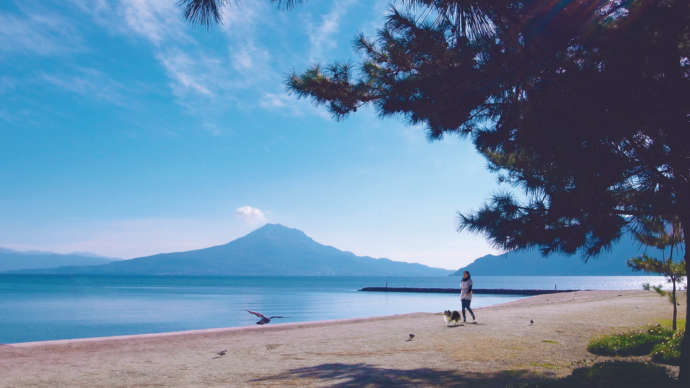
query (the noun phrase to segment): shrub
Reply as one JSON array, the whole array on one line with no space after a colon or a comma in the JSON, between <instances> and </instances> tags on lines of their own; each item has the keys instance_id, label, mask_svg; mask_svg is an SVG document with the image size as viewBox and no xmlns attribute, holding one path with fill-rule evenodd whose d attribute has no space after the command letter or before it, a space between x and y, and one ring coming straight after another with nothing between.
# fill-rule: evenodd
<instances>
[{"instance_id":1,"label":"shrub","mask_svg":"<svg viewBox=\"0 0 690 388\"><path fill-rule=\"evenodd\" d=\"M655 346L651 351L653 361L673 365L679 365L681 353L681 344L684 332L682 330L678 330L673 334L671 338Z\"/></svg>"},{"instance_id":2,"label":"shrub","mask_svg":"<svg viewBox=\"0 0 690 388\"><path fill-rule=\"evenodd\" d=\"M635 331L622 334L608 335L597 338L591 341L587 348L589 352L600 355L611 356L644 355L649 354L657 345L661 344L670 339L673 335L673 331L658 325L649 328L644 331Z\"/></svg>"}]
</instances>

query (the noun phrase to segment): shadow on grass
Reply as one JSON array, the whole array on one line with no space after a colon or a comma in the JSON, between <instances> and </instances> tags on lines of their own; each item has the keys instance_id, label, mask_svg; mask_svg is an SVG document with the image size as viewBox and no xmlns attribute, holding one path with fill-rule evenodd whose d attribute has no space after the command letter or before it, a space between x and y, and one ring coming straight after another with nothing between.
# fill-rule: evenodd
<instances>
[{"instance_id":1,"label":"shadow on grass","mask_svg":"<svg viewBox=\"0 0 690 388\"><path fill-rule=\"evenodd\" d=\"M535 384L527 385L531 388L575 388L580 387L603 388L644 387L680 387L680 383L669 377L667 369L661 366L649 363L629 361L609 361L595 364L589 367L583 367L575 369L570 376L561 379Z\"/></svg>"},{"instance_id":2,"label":"shadow on grass","mask_svg":"<svg viewBox=\"0 0 690 388\"><path fill-rule=\"evenodd\" d=\"M591 387L596 388L641 387L648 388L679 387L667 374L665 368L650 364L637 362L614 361L595 364L590 367L579 368L573 371L572 375L558 379L526 370L511 370L485 374L426 368L412 369L398 369L382 368L362 363L354 364L332 363L302 368L293 369L277 375L251 380L252 383L269 383L283 385L297 384L302 385L308 383L321 385L330 383L329 387L424 387L428 386L449 387L489 387L512 388L560 388Z\"/></svg>"}]
</instances>

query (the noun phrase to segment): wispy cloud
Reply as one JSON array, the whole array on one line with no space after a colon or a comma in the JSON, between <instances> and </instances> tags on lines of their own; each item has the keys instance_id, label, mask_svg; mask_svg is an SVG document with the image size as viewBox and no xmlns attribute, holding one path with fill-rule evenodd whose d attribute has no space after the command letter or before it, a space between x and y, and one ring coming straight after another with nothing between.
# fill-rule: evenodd
<instances>
[{"instance_id":1,"label":"wispy cloud","mask_svg":"<svg viewBox=\"0 0 690 388\"><path fill-rule=\"evenodd\" d=\"M189 39L185 32L185 26L180 16L181 12L176 1L164 0L122 0L121 3L126 21L129 27L155 44L159 44L168 39L185 40Z\"/></svg>"},{"instance_id":2,"label":"wispy cloud","mask_svg":"<svg viewBox=\"0 0 690 388\"><path fill-rule=\"evenodd\" d=\"M265 92L262 96L259 102L259 106L265 109L274 110L281 110L293 116L303 116L307 114L311 114L327 120L331 119L330 114L322 107L313 105L309 100L301 100L292 94L285 92Z\"/></svg>"},{"instance_id":3,"label":"wispy cloud","mask_svg":"<svg viewBox=\"0 0 690 388\"><path fill-rule=\"evenodd\" d=\"M200 118L203 128L213 128L213 122L230 109L268 109L292 115L314 114L323 118L331 118L324 109L314 107L309 101L300 101L283 91L284 74L297 64L291 56L272 54L268 47L284 38L279 34L288 27L301 9L286 13L276 10L268 1L232 2L222 10L224 24L202 35L224 39L227 48L224 52L199 41L195 28L184 21L175 0L120 0L116 2L101 0L70 0L75 7L91 17L96 23L106 28L110 33L132 37L150 43L153 55L167 75L169 88L177 103L189 113ZM335 47L342 20L357 0L345 0L334 5L327 14L318 17L318 21L301 32L308 33L309 53L297 61L323 59Z\"/></svg>"},{"instance_id":4,"label":"wispy cloud","mask_svg":"<svg viewBox=\"0 0 690 388\"><path fill-rule=\"evenodd\" d=\"M351 6L355 4L357 0L344 0L335 3L329 13L322 16L320 23L316 26L308 26L310 43L311 45L309 59L312 62L321 61L325 59L325 54L336 47L337 43L334 37L339 31L341 19L347 13Z\"/></svg>"},{"instance_id":5,"label":"wispy cloud","mask_svg":"<svg viewBox=\"0 0 690 388\"><path fill-rule=\"evenodd\" d=\"M82 38L76 29L66 20L61 16L41 10L37 12L24 13L18 14L0 13L0 53L16 52L41 55L56 55L83 50L84 46Z\"/></svg>"},{"instance_id":6,"label":"wispy cloud","mask_svg":"<svg viewBox=\"0 0 690 388\"><path fill-rule=\"evenodd\" d=\"M283 108L287 107L295 102L293 98L289 94L285 93L264 93L263 97L260 102L260 106L266 108Z\"/></svg>"},{"instance_id":7,"label":"wispy cloud","mask_svg":"<svg viewBox=\"0 0 690 388\"><path fill-rule=\"evenodd\" d=\"M221 36L227 40L227 51L219 51L196 41L193 32L194 27L185 22L176 1L166 0L121 0L115 3L101 0L92 3L86 0L71 0L76 8L87 14L97 23L113 33L143 39L151 44L154 56L168 77L170 90L177 102L191 114L197 114L205 121L231 106L251 106L252 92L238 98L238 91L245 91L269 79L279 83L282 77L268 64L271 58L268 50L256 42L255 33L260 21L271 8L262 2L237 2L223 9L224 23L219 28ZM217 29L204 33L208 35L218 34ZM119 20L116 24L112 15ZM204 123L205 128L212 124Z\"/></svg>"},{"instance_id":8,"label":"wispy cloud","mask_svg":"<svg viewBox=\"0 0 690 388\"><path fill-rule=\"evenodd\" d=\"M209 83L209 79L203 79L209 75L208 69L218 66L218 60L211 58L193 58L183 51L178 49L172 49L162 53L158 54L157 57L165 69L168 75L172 79L171 87L175 94L180 97L186 95L189 91L211 97L214 93L210 90L210 86L205 86Z\"/></svg>"},{"instance_id":9,"label":"wispy cloud","mask_svg":"<svg viewBox=\"0 0 690 388\"><path fill-rule=\"evenodd\" d=\"M102 72L98 70L90 68L81 67L76 69L75 73L68 74L62 73L43 73L39 76L39 80L63 90L91 98L95 98L120 106L128 106L127 99L124 95L125 87L120 83L112 79Z\"/></svg>"},{"instance_id":10,"label":"wispy cloud","mask_svg":"<svg viewBox=\"0 0 690 388\"><path fill-rule=\"evenodd\" d=\"M182 19L180 10L175 1L165 0L121 0L117 1L99 0L69 0L74 7L90 17L92 21L114 34L142 37L156 46L172 38L178 41L190 43L192 39L188 36L186 25Z\"/></svg>"}]
</instances>

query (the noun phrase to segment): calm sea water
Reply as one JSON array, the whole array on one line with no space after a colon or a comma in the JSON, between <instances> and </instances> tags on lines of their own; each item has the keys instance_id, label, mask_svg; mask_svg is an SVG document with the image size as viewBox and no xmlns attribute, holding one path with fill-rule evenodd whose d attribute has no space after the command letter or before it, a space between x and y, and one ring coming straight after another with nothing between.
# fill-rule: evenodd
<instances>
[{"instance_id":1,"label":"calm sea water","mask_svg":"<svg viewBox=\"0 0 690 388\"><path fill-rule=\"evenodd\" d=\"M458 296L449 294L381 293L357 292L360 287L372 286L407 287L458 287L459 277L384 278L380 277L134 277L100 276L0 275L0 343L149 333L221 327L253 325L256 319L244 310L250 309L273 315L283 315L289 317L278 322L291 322L377 316L415 312L434 312L459 308ZM640 289L643 283L665 284L663 277L630 276L600 277L478 277L473 277L476 288L554 289ZM516 296L494 295L474 295L473 307L487 306L520 299Z\"/></svg>"}]
</instances>

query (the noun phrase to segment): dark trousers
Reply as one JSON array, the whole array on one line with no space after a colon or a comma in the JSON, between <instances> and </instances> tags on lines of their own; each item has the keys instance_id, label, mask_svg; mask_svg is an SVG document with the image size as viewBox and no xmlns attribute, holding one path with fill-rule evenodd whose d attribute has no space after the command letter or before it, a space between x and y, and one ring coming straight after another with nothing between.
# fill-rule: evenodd
<instances>
[{"instance_id":1,"label":"dark trousers","mask_svg":"<svg viewBox=\"0 0 690 388\"><path fill-rule=\"evenodd\" d=\"M470 306L471 302L471 300L465 299L461 299L462 307L462 311L463 321L466 321L466 315L465 310L468 309L473 319L475 319L475 316Z\"/></svg>"}]
</instances>

